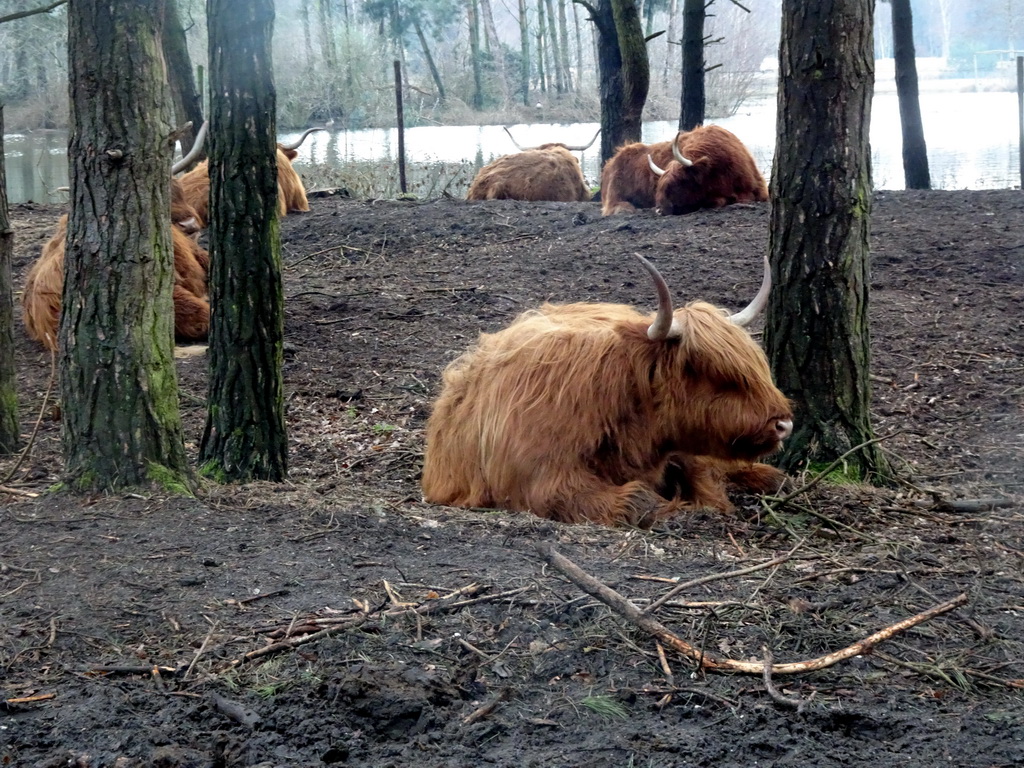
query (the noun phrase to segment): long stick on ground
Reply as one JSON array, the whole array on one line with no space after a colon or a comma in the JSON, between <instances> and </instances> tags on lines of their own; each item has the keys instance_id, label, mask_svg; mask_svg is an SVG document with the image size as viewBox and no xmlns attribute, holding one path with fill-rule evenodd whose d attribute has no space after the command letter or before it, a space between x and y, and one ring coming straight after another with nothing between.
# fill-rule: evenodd
<instances>
[{"instance_id":1,"label":"long stick on ground","mask_svg":"<svg viewBox=\"0 0 1024 768\"><path fill-rule=\"evenodd\" d=\"M584 591L682 655L696 661L700 668L763 675L765 667L764 662L750 662L713 656L679 638L666 627L617 592L588 574L555 550L549 542L537 543L537 549L547 562ZM962 593L953 599L882 629L847 647L814 659L771 665L771 675L795 674L823 669L842 661L867 652L874 646L906 630L967 603L967 595Z\"/></svg>"}]
</instances>

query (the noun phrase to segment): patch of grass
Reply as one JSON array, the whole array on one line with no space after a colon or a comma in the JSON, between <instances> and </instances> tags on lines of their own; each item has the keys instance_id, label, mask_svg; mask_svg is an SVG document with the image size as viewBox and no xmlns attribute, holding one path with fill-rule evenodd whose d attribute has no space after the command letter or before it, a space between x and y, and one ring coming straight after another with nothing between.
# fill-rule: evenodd
<instances>
[{"instance_id":1,"label":"patch of grass","mask_svg":"<svg viewBox=\"0 0 1024 768\"><path fill-rule=\"evenodd\" d=\"M581 704L601 716L608 719L616 718L625 719L629 718L629 712L620 702L608 696L600 696L588 696L581 701Z\"/></svg>"},{"instance_id":2,"label":"patch of grass","mask_svg":"<svg viewBox=\"0 0 1024 768\"><path fill-rule=\"evenodd\" d=\"M835 485L856 485L865 481L856 466L844 462L824 475L823 481ZM808 467L808 475L812 477L816 476L828 468L832 462L812 462Z\"/></svg>"}]
</instances>

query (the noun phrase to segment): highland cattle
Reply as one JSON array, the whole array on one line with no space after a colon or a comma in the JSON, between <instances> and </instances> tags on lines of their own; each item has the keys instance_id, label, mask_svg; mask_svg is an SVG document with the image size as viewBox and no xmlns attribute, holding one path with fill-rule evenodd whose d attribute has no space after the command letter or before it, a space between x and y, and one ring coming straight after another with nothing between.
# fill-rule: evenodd
<instances>
[{"instance_id":1,"label":"highland cattle","mask_svg":"<svg viewBox=\"0 0 1024 768\"><path fill-rule=\"evenodd\" d=\"M697 301L674 311L668 287L654 266L638 255L654 282L659 305L653 317L626 305L601 303L549 304L522 314L503 331L481 334L477 344L448 366L427 427L422 485L425 501L461 507L490 507L522 511L565 522L649 525L686 507L732 508L725 491L727 481L755 491L776 490L784 477L778 470L754 461L778 449L792 429L791 404L773 384L765 355L744 328L766 304L771 282L766 259L762 287L747 308L732 316L709 304Z\"/></svg>"}]
</instances>

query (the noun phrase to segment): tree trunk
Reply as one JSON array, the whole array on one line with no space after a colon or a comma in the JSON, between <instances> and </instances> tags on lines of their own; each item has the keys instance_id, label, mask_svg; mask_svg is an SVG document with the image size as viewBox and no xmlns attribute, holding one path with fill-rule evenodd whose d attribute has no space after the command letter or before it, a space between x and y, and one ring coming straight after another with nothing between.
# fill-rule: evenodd
<instances>
[{"instance_id":1,"label":"tree trunk","mask_svg":"<svg viewBox=\"0 0 1024 768\"><path fill-rule=\"evenodd\" d=\"M562 94L566 91L564 73L562 67L562 56L560 50L553 0L545 0L548 24L548 37L550 41L551 57L551 61L554 69L555 85L558 94Z\"/></svg>"},{"instance_id":2,"label":"tree trunk","mask_svg":"<svg viewBox=\"0 0 1024 768\"><path fill-rule=\"evenodd\" d=\"M576 61L577 71L575 84L577 93L583 92L584 72L583 48L581 28L577 4L573 2L572 7L575 31L576 51Z\"/></svg>"},{"instance_id":3,"label":"tree trunk","mask_svg":"<svg viewBox=\"0 0 1024 768\"><path fill-rule=\"evenodd\" d=\"M790 471L834 460L848 450L872 438L869 411L869 223L872 195L868 133L873 82L873 4L859 0L783 0L778 107L777 146L771 185L770 251L774 286L766 315L765 345L778 387L796 402L797 421L781 463ZM847 467L859 478L888 476L887 464L876 444L849 456Z\"/></svg>"},{"instance_id":4,"label":"tree trunk","mask_svg":"<svg viewBox=\"0 0 1024 768\"><path fill-rule=\"evenodd\" d=\"M537 48L538 72L540 89L543 93L547 93L547 82L548 68L545 61L546 45L545 17L544 0L537 0L538 16Z\"/></svg>"},{"instance_id":5,"label":"tree trunk","mask_svg":"<svg viewBox=\"0 0 1024 768\"><path fill-rule=\"evenodd\" d=\"M601 111L601 149L602 165L608 161L617 147L626 142L641 140L642 114L649 86L649 69L644 36L635 0L600 0L595 8L577 0L591 12L599 38L598 53Z\"/></svg>"},{"instance_id":6,"label":"tree trunk","mask_svg":"<svg viewBox=\"0 0 1024 768\"><path fill-rule=\"evenodd\" d=\"M902 153L906 188L911 189L930 189L930 176L920 106L913 34L912 14L910 0L891 0L895 73L902 131Z\"/></svg>"},{"instance_id":7,"label":"tree trunk","mask_svg":"<svg viewBox=\"0 0 1024 768\"><path fill-rule=\"evenodd\" d=\"M566 9L566 0L558 0L558 18L559 22L558 26L559 32L561 60L565 87L566 91L573 91L573 85L571 72L568 31Z\"/></svg>"},{"instance_id":8,"label":"tree trunk","mask_svg":"<svg viewBox=\"0 0 1024 768\"><path fill-rule=\"evenodd\" d=\"M68 223L59 343L66 485L79 491L104 491L157 485L165 490L188 491L194 484L184 451L173 349L172 289L175 277L170 231L168 178L171 160L169 102L160 47L163 0L111 3L104 0L75 0L68 9L71 210Z\"/></svg>"},{"instance_id":9,"label":"tree trunk","mask_svg":"<svg viewBox=\"0 0 1024 768\"><path fill-rule=\"evenodd\" d=\"M167 0L162 39L162 50L167 66L167 78L170 86L175 118L175 123L178 127L188 121L192 121L192 127L181 139L181 148L184 156L192 148L195 136L203 122L203 114L201 97L196 87L191 61L188 52L185 32L179 13L176 0Z\"/></svg>"},{"instance_id":10,"label":"tree trunk","mask_svg":"<svg viewBox=\"0 0 1024 768\"><path fill-rule=\"evenodd\" d=\"M337 54L334 39L333 16L330 0L319 0L318 4L319 16L319 29L321 49L325 64L329 70L333 70L337 62Z\"/></svg>"},{"instance_id":11,"label":"tree trunk","mask_svg":"<svg viewBox=\"0 0 1024 768\"><path fill-rule=\"evenodd\" d=\"M518 0L521 50L521 68L520 75L524 106L530 106L530 78L531 70L530 59L529 28L527 14L526 0Z\"/></svg>"},{"instance_id":12,"label":"tree trunk","mask_svg":"<svg viewBox=\"0 0 1024 768\"><path fill-rule=\"evenodd\" d=\"M472 108L480 112L484 107L483 89L483 82L481 60L480 35L478 17L477 0L467 0L467 15L469 27L472 65L474 80L474 89L472 99Z\"/></svg>"},{"instance_id":13,"label":"tree trunk","mask_svg":"<svg viewBox=\"0 0 1024 768\"><path fill-rule=\"evenodd\" d=\"M679 130L688 131L702 124L705 118L705 69L704 50L705 0L684 0L683 7L682 74L681 112L679 124Z\"/></svg>"},{"instance_id":14,"label":"tree trunk","mask_svg":"<svg viewBox=\"0 0 1024 768\"><path fill-rule=\"evenodd\" d=\"M487 48L492 66L497 75L503 97L507 98L508 90L505 72L505 58L500 39L496 30L496 26L494 21L491 0L480 0L480 7L487 44Z\"/></svg>"},{"instance_id":15,"label":"tree trunk","mask_svg":"<svg viewBox=\"0 0 1024 768\"><path fill-rule=\"evenodd\" d=\"M417 36L419 40L433 80L438 93L438 98L441 103L445 102L446 98L446 93L439 73L418 17L413 15L412 20Z\"/></svg>"},{"instance_id":16,"label":"tree trunk","mask_svg":"<svg viewBox=\"0 0 1024 768\"><path fill-rule=\"evenodd\" d=\"M207 0L211 93L221 94L211 105L210 158L210 291L212 310L210 334L210 371L207 421L199 452L203 474L220 481L283 480L287 472L287 445L283 400L283 293L278 214L276 129L276 97L272 71L271 40L274 18L273 0L253 0L240 4L231 0Z\"/></svg>"},{"instance_id":17,"label":"tree trunk","mask_svg":"<svg viewBox=\"0 0 1024 768\"><path fill-rule=\"evenodd\" d=\"M664 88L668 88L669 78L670 64L673 58L670 54L672 43L676 35L676 28L678 9L678 0L669 0L668 19L668 27L666 35L668 42L663 68L662 84Z\"/></svg>"},{"instance_id":18,"label":"tree trunk","mask_svg":"<svg viewBox=\"0 0 1024 768\"><path fill-rule=\"evenodd\" d=\"M5 166L3 150L3 106L0 102L0 455L14 452L19 447L19 424L14 355L14 311L12 269L14 233L9 221Z\"/></svg>"}]
</instances>

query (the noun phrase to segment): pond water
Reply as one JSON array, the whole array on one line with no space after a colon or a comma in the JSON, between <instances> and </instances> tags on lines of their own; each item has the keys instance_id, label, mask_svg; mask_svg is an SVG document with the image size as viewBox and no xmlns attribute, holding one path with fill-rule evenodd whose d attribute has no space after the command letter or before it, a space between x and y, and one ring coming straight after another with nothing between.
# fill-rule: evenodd
<instances>
[{"instance_id":1,"label":"pond water","mask_svg":"<svg viewBox=\"0 0 1024 768\"><path fill-rule=\"evenodd\" d=\"M980 189L1020 187L1017 94L1010 92L922 92L921 103L933 187L939 189ZM416 190L438 190L424 183L424 177L439 175L437 163L463 170L450 192L461 196L477 168L496 157L516 150L500 125L486 126L428 126L406 129L405 143L410 179ZM318 180L344 177L353 164L378 164L377 170L363 172L395 177L387 186L389 193L397 187L397 129L375 129L359 131L325 131L308 137L295 164L303 174ZM57 130L4 136L9 200L13 203L29 200L58 202L67 197L56 188L67 185L66 134ZM898 103L895 93L877 93L873 100L871 134L874 184L879 190L904 188ZM749 148L767 178L770 172L775 142L775 99L771 98L749 103L731 118L707 121L731 129ZM519 145L530 146L552 141L584 146L594 136L598 123L555 124L542 122L509 126ZM650 121L643 125L643 141L665 141L675 134L675 121ZM596 187L599 175L599 142L581 155L586 180ZM281 133L280 140L287 143L299 134Z\"/></svg>"}]
</instances>

